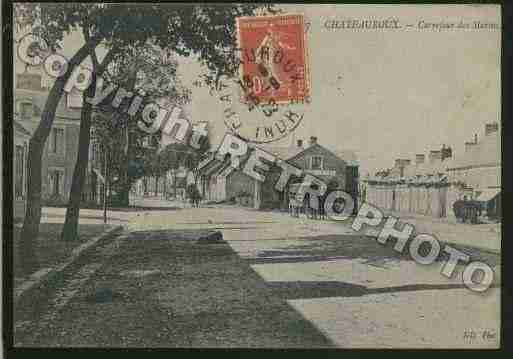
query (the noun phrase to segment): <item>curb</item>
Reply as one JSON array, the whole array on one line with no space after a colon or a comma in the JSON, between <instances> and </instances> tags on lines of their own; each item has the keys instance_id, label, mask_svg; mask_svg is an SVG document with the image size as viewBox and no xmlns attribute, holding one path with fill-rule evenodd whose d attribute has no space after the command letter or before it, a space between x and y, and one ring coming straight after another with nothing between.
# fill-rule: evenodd
<instances>
[{"instance_id":1,"label":"curb","mask_svg":"<svg viewBox=\"0 0 513 359\"><path fill-rule=\"evenodd\" d=\"M119 225L93 238L72 250L71 255L65 262L53 267L47 268L43 268L34 273L26 280L18 286L14 288L14 301L16 301L25 293L31 289L39 285L50 277L63 271L75 262L79 258L82 253L93 246L99 241L122 230L123 226Z\"/></svg>"},{"instance_id":2,"label":"curb","mask_svg":"<svg viewBox=\"0 0 513 359\"><path fill-rule=\"evenodd\" d=\"M501 256L501 249L490 248L488 247L471 244L461 243L449 241L442 241L444 240L440 241L454 246L458 246L465 247L475 249L480 251L489 253Z\"/></svg>"},{"instance_id":3,"label":"curb","mask_svg":"<svg viewBox=\"0 0 513 359\"><path fill-rule=\"evenodd\" d=\"M501 256L501 250L477 245L473 244L460 243L451 241L443 240L438 239L439 242L446 245L450 245L464 247L477 250L484 252L493 254ZM371 239L375 239L379 236L376 234L365 234L363 235Z\"/></svg>"}]
</instances>

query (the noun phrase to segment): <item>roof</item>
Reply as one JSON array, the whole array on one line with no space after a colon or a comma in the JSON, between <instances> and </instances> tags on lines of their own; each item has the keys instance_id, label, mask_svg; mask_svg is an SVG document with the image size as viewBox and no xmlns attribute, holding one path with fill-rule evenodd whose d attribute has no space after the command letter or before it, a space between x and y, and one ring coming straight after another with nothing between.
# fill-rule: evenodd
<instances>
[{"instance_id":1,"label":"roof","mask_svg":"<svg viewBox=\"0 0 513 359\"><path fill-rule=\"evenodd\" d=\"M309 149L312 146L302 147L295 146L279 147L274 147L262 146L262 150L268 151L277 157L284 160L289 160L303 152ZM348 166L357 166L359 165L357 157L354 151L348 150L344 150L334 151L326 147L317 143L316 145L320 146L325 149L333 153L337 157L345 161Z\"/></svg>"},{"instance_id":2,"label":"roof","mask_svg":"<svg viewBox=\"0 0 513 359\"><path fill-rule=\"evenodd\" d=\"M21 124L16 120L13 120L13 127L14 131L16 131L22 134L23 135L30 137L31 136L31 132L30 132Z\"/></svg>"},{"instance_id":3,"label":"roof","mask_svg":"<svg viewBox=\"0 0 513 359\"><path fill-rule=\"evenodd\" d=\"M268 146L260 148L263 150L271 153L275 156L283 160L287 160L292 158L293 157L294 157L305 150L307 149L303 147L292 146L284 147L266 147Z\"/></svg>"},{"instance_id":4,"label":"roof","mask_svg":"<svg viewBox=\"0 0 513 359\"><path fill-rule=\"evenodd\" d=\"M434 162L426 162L419 164L411 164L404 167L404 176L407 177L421 176L432 175L436 175L445 173L449 167L454 165L454 158L449 158L442 161L438 160Z\"/></svg>"},{"instance_id":5,"label":"roof","mask_svg":"<svg viewBox=\"0 0 513 359\"><path fill-rule=\"evenodd\" d=\"M450 165L449 169L453 169L473 167L477 167L495 165L501 165L501 145L499 132L495 132L483 137L481 141L474 145L460 157L457 157Z\"/></svg>"},{"instance_id":6,"label":"roof","mask_svg":"<svg viewBox=\"0 0 513 359\"><path fill-rule=\"evenodd\" d=\"M212 151L198 164L197 169L201 171L203 175L210 176L214 174L222 176L228 176L232 171L227 169L229 166L229 162L222 161L216 158L215 151ZM297 156L313 146L304 147L290 146L284 147L262 145L264 146L257 146L262 150L268 152L280 159L287 161ZM346 162L347 166L358 166L355 153L352 151L347 150L334 152L319 144L315 144L321 147L335 156ZM245 158L241 160L244 162Z\"/></svg>"},{"instance_id":7,"label":"roof","mask_svg":"<svg viewBox=\"0 0 513 359\"><path fill-rule=\"evenodd\" d=\"M485 202L489 201L493 199L501 192L501 188L487 188L479 191L479 193L476 199L478 201Z\"/></svg>"}]
</instances>

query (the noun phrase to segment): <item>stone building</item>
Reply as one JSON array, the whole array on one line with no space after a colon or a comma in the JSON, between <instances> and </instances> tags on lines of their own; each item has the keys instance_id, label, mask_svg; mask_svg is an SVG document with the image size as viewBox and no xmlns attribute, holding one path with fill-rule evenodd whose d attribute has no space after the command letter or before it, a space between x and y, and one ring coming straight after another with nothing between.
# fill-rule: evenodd
<instances>
[{"instance_id":1,"label":"stone building","mask_svg":"<svg viewBox=\"0 0 513 359\"><path fill-rule=\"evenodd\" d=\"M281 169L277 166L273 166L266 174L266 180L262 183L247 175L240 170L235 170L226 163L214 160L212 154L212 158L205 161L206 165L199 168L199 189L206 201L236 201L240 204L258 209L288 208L288 195L290 186L301 182L301 178L292 178L282 192L275 190L274 186L281 173ZM358 164L355 153L351 151L334 152L319 144L316 137L311 136L309 143L305 146L302 140L298 140L295 144L288 147L261 146L262 149L316 177L327 183L336 183L337 187L353 195L356 201L358 194Z\"/></svg>"},{"instance_id":2,"label":"stone building","mask_svg":"<svg viewBox=\"0 0 513 359\"><path fill-rule=\"evenodd\" d=\"M487 123L485 127L485 134L480 142L476 133L473 140L465 143L465 151L460 157L455 157L450 147L443 146L440 150L430 150L427 163L424 154L416 154L415 163L409 163L402 159L397 159L394 168L390 171L380 171L376 175L365 179L365 200L385 210L431 216L437 218L454 218L453 206L454 202L465 198L480 202L485 210L488 217L500 217L500 194L501 162L500 136L497 123Z\"/></svg>"},{"instance_id":3,"label":"stone building","mask_svg":"<svg viewBox=\"0 0 513 359\"><path fill-rule=\"evenodd\" d=\"M13 216L15 219L24 217L26 207L27 183L27 163L28 143L32 134L20 124L16 118L13 121L13 200L14 204L13 211L14 211Z\"/></svg>"},{"instance_id":4,"label":"stone building","mask_svg":"<svg viewBox=\"0 0 513 359\"><path fill-rule=\"evenodd\" d=\"M42 159L42 194L43 204L65 204L68 200L71 184L71 180L75 164L78 146L80 118L80 110L67 107L65 95L58 105L53 126L44 148ZM25 161L28 150L28 140L37 128L41 119L41 114L48 95L48 89L41 86L41 76L36 73L22 73L17 75L16 87L14 93L15 142L21 135L23 131L27 145L23 155L15 156L15 168L21 168L17 163L22 157ZM26 179L22 180L26 183Z\"/></svg>"},{"instance_id":5,"label":"stone building","mask_svg":"<svg viewBox=\"0 0 513 359\"><path fill-rule=\"evenodd\" d=\"M484 136L479 141L476 135L474 141L465 143L465 151L463 155L452 162L447 166L447 174L450 182L454 184L454 191L458 187L465 188L465 194L469 198L483 203L484 207L486 207L487 215L491 217L501 217L501 139L498 122L493 122L485 124Z\"/></svg>"}]
</instances>

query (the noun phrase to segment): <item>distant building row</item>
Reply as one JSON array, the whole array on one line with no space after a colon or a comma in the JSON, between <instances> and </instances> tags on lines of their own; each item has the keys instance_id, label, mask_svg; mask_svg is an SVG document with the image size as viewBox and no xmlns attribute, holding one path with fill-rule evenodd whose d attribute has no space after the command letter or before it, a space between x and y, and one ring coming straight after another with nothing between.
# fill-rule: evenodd
<instances>
[{"instance_id":1,"label":"distant building row","mask_svg":"<svg viewBox=\"0 0 513 359\"><path fill-rule=\"evenodd\" d=\"M476 133L473 140L465 143L465 152L456 159L451 148L443 146L441 150L431 150L427 162L424 154L417 154L413 164L410 159L396 159L394 168L380 171L364 180L362 194L366 200L386 210L427 215L435 217L454 217L453 206L455 201L464 198L481 202L489 217L500 218L501 208L500 192L501 188L501 147L499 125L495 122L486 124L483 138L479 141Z\"/></svg>"}]
</instances>

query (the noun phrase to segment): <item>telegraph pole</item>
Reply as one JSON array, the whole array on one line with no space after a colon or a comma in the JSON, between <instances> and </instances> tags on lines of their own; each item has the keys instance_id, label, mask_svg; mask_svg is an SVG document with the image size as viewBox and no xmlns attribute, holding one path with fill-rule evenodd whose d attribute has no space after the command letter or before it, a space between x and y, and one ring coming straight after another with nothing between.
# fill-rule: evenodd
<instances>
[{"instance_id":1,"label":"telegraph pole","mask_svg":"<svg viewBox=\"0 0 513 359\"><path fill-rule=\"evenodd\" d=\"M107 147L105 144L104 153L104 163L105 167L104 172L104 187L103 208L103 214L104 224L108 223L107 222L107 200L108 192L107 194L108 186L108 164L107 162L108 158Z\"/></svg>"}]
</instances>

